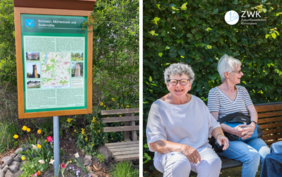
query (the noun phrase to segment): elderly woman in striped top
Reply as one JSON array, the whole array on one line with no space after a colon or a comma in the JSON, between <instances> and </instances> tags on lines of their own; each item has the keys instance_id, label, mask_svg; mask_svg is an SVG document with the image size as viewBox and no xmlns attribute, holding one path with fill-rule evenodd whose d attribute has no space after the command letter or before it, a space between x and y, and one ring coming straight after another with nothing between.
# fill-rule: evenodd
<instances>
[{"instance_id":1,"label":"elderly woman in striped top","mask_svg":"<svg viewBox=\"0 0 282 177\"><path fill-rule=\"evenodd\" d=\"M213 117L217 120L231 113L240 112L246 115L250 114L251 119L252 123L248 125L240 125L234 128L231 127L225 124L221 124L223 131L237 136L242 138L242 140L248 139L252 135L254 130L257 123L258 118L256 110L254 106L246 88L242 86L236 85L240 83L243 73L241 70L241 62L237 59L231 57L225 54L218 62L218 71L222 80L222 84L214 88L209 91L208 102L208 107ZM259 138L256 138L251 140L245 141L229 141L230 144L227 150L223 151L219 155L227 158L237 160L243 163L242 176L251 177L255 177L259 164L264 162L264 157L271 151L263 140Z\"/></svg>"},{"instance_id":2,"label":"elderly woman in striped top","mask_svg":"<svg viewBox=\"0 0 282 177\"><path fill-rule=\"evenodd\" d=\"M219 176L221 165L221 160L213 150L208 142L208 137L212 135L216 139L218 143L224 145L223 150L228 149L228 139L224 136L221 128L218 122L213 118L204 102L199 98L188 93L190 91L194 78L194 74L191 67L188 64L176 63L170 65L164 72L165 83L169 93L154 102L151 107L149 114L146 132L147 134L147 142L151 151L155 152L154 165L160 172L164 173L164 177L188 177L191 170L197 172L199 177L215 177Z\"/></svg>"}]
</instances>

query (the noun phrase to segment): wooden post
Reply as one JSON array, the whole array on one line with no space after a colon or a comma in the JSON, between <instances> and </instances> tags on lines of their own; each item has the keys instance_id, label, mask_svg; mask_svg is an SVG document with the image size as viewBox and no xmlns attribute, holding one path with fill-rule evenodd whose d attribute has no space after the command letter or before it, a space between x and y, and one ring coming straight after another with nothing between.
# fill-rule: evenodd
<instances>
[{"instance_id":1,"label":"wooden post","mask_svg":"<svg viewBox=\"0 0 282 177\"><path fill-rule=\"evenodd\" d=\"M129 136L130 132L131 131L124 131L124 142L126 142L131 141ZM129 121L125 121L125 126L129 126L130 124L130 122ZM125 114L125 116L129 116L132 114Z\"/></svg>"},{"instance_id":2,"label":"wooden post","mask_svg":"<svg viewBox=\"0 0 282 177\"><path fill-rule=\"evenodd\" d=\"M132 141L137 141L137 131L131 131L132 133ZM131 121L131 126L135 126L135 121ZM131 116L134 116L134 113L131 113Z\"/></svg>"}]
</instances>

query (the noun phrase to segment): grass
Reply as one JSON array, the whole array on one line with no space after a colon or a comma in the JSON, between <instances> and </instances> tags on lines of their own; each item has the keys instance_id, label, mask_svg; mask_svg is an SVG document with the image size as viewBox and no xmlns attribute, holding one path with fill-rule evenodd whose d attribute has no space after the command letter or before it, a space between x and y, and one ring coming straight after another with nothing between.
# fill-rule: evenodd
<instances>
[{"instance_id":1,"label":"grass","mask_svg":"<svg viewBox=\"0 0 282 177\"><path fill-rule=\"evenodd\" d=\"M130 162L126 161L122 162L120 162L115 165L114 168L114 170L109 174L113 177L138 177L139 175L139 171L138 169L134 169L131 164Z\"/></svg>"}]
</instances>

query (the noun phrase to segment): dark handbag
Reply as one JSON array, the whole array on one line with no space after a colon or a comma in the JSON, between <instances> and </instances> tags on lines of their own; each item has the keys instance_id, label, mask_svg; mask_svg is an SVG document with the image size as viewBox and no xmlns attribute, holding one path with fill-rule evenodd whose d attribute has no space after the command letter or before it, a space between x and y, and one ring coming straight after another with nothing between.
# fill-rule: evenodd
<instances>
[{"instance_id":1,"label":"dark handbag","mask_svg":"<svg viewBox=\"0 0 282 177\"><path fill-rule=\"evenodd\" d=\"M244 124L250 124L251 122L251 121L250 117L245 115L245 114L238 112L230 114L218 119L219 124L223 123L233 128L239 125ZM225 132L224 131L224 135L230 140L228 141L246 141L257 138L260 138L262 135L263 134L261 129L260 129L259 125L256 125L256 127L251 137L247 139L243 140L239 137L235 135ZM210 143L213 147L216 153L217 152L223 152L222 147L223 149L223 145L221 146L218 144L214 137L212 137Z\"/></svg>"},{"instance_id":2,"label":"dark handbag","mask_svg":"<svg viewBox=\"0 0 282 177\"><path fill-rule=\"evenodd\" d=\"M218 121L220 124L223 123L233 128L239 125L243 124L247 124L247 125L251 123L251 121L250 117L245 115L245 114L238 112L230 114L229 114L219 119L218 120ZM228 141L246 141L257 138L260 138L262 135L263 134L261 129L260 129L259 125L256 124L255 130L254 131L251 137L247 139L243 140L239 137L235 135L225 132L224 131L225 136L230 140Z\"/></svg>"}]
</instances>

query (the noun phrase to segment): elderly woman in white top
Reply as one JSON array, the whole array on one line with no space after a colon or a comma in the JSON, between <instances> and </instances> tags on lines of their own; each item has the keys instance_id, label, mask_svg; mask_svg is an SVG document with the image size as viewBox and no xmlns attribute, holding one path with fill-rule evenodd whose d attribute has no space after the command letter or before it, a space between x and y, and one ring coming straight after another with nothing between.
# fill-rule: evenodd
<instances>
[{"instance_id":1,"label":"elderly woman in white top","mask_svg":"<svg viewBox=\"0 0 282 177\"><path fill-rule=\"evenodd\" d=\"M241 62L237 59L231 57L225 54L218 62L218 71L221 77L222 84L217 87L211 89L209 93L208 100L208 107L211 113L214 117L217 120L231 113L240 112L246 115L250 114L251 119L252 123L248 125L240 125L234 128L231 127L225 124L221 124L223 131L231 134L236 135L244 140L248 139L252 135L254 130L257 123L258 118L256 110L245 87L236 85L240 83L243 73L241 70ZM218 154L230 159L234 159L243 162L242 172L242 176L250 177L254 177L258 168L260 162L263 163L265 157L270 151L270 150L263 140L259 138L256 138L251 140L245 141L229 141L229 148L225 151Z\"/></svg>"},{"instance_id":2,"label":"elderly woman in white top","mask_svg":"<svg viewBox=\"0 0 282 177\"><path fill-rule=\"evenodd\" d=\"M150 110L149 115L146 133L147 133L147 140L150 151L155 152L154 163L155 168L163 173L165 177L169 176L178 177L188 177L191 170L197 172L199 177L214 177L219 176L221 165L221 160L212 149L208 142L208 137L213 136L220 145L224 145L223 150L228 149L228 140L224 135L218 122L213 118L204 102L200 98L187 93L190 91L194 78L194 74L191 67L186 64L178 63L176 64L172 64L164 71L165 82L169 93L153 103Z\"/></svg>"}]
</instances>

